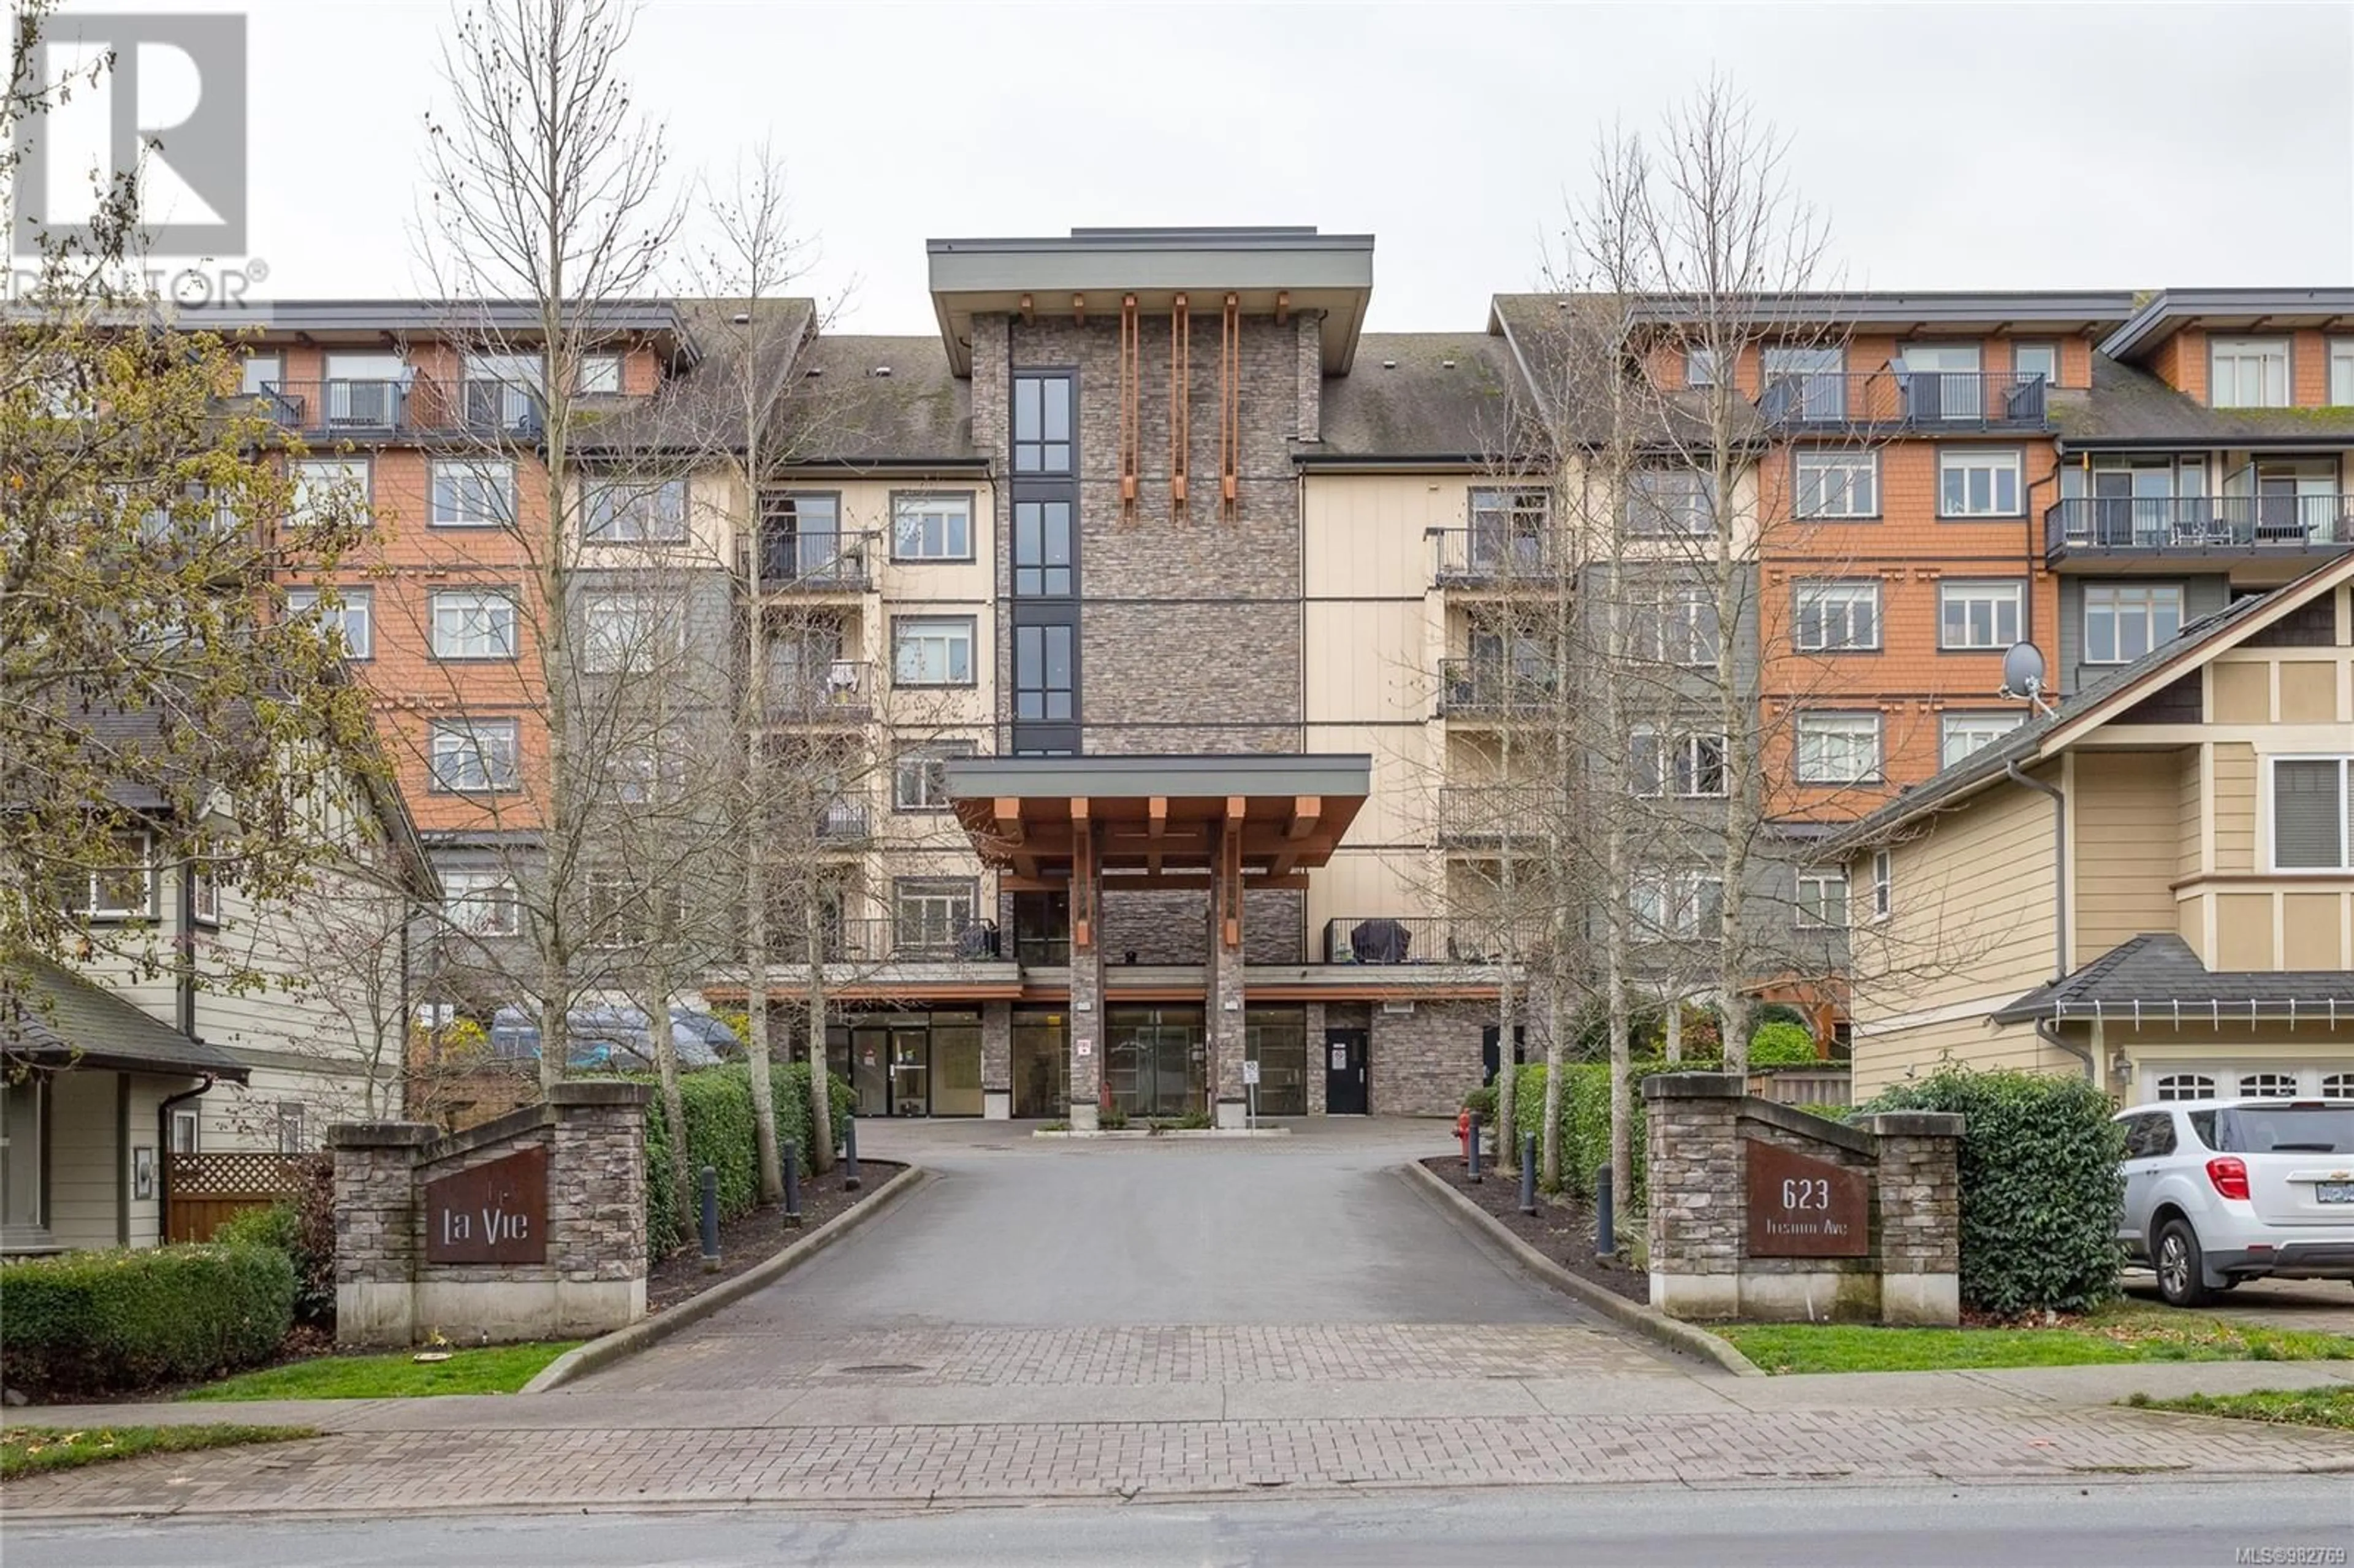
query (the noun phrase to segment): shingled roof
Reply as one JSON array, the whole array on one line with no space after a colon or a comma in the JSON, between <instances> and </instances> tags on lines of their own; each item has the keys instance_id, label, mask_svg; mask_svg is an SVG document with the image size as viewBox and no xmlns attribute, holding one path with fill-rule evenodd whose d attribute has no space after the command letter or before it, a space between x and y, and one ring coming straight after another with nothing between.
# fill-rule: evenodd
<instances>
[{"instance_id":1,"label":"shingled roof","mask_svg":"<svg viewBox=\"0 0 2354 1568\"><path fill-rule=\"evenodd\" d=\"M2194 1022L2221 1022L2236 1019L2281 1017L2292 1012L2334 1016L2338 1009L2354 1022L2354 975L2343 970L2301 971L2211 970L2181 938L2172 933L2147 933L2133 938L2062 980L2030 991L1988 1014L1994 1022L2009 1023L2039 1019L2137 1018L2157 1023L2189 1015Z\"/></svg>"},{"instance_id":2,"label":"shingled roof","mask_svg":"<svg viewBox=\"0 0 2354 1568\"><path fill-rule=\"evenodd\" d=\"M1320 441L1301 444L1297 454L1303 462L1492 461L1509 452L1513 434L1514 383L1509 353L1502 341L1486 334L1368 334L1362 335L1352 372L1323 381Z\"/></svg>"},{"instance_id":3,"label":"shingled roof","mask_svg":"<svg viewBox=\"0 0 2354 1568\"><path fill-rule=\"evenodd\" d=\"M249 1070L225 1049L182 1032L153 1017L113 992L55 963L37 959L28 960L28 982L13 1000L13 1015L0 1018L0 1059L48 1067L88 1067L180 1075L207 1075L244 1084Z\"/></svg>"},{"instance_id":4,"label":"shingled roof","mask_svg":"<svg viewBox=\"0 0 2354 1568\"><path fill-rule=\"evenodd\" d=\"M2200 402L2138 367L2094 354L2090 388L2051 390L2048 404L2063 451L2143 446L2262 447L2338 443L2354 440L2354 408L2217 408Z\"/></svg>"}]
</instances>

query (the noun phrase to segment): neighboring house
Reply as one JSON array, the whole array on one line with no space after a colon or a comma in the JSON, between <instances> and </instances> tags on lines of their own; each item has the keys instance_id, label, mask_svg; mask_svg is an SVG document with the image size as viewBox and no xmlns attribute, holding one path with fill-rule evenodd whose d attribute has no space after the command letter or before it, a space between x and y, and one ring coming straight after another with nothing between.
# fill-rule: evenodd
<instances>
[{"instance_id":1,"label":"neighboring house","mask_svg":"<svg viewBox=\"0 0 2354 1568\"><path fill-rule=\"evenodd\" d=\"M28 959L19 1010L0 1022L0 1252L157 1244L166 1229L174 1154L291 1154L316 1150L330 1122L400 1115L408 979L408 927L419 906L440 895L398 797L390 787L355 771L351 785L313 800L313 817L340 852L302 893L265 902L158 855L154 846L176 837L163 821L126 839L123 866L92 877L86 913L102 951L73 967ZM155 810L154 800L122 800L133 812Z\"/></svg>"},{"instance_id":2,"label":"neighboring house","mask_svg":"<svg viewBox=\"0 0 2354 1568\"><path fill-rule=\"evenodd\" d=\"M2244 599L1937 776L1840 833L1826 849L1848 866L1854 894L1854 1071L1858 1099L1946 1062L2085 1075L2125 1104L2211 1095L2354 1095L2354 558L2340 556L2270 594Z\"/></svg>"}]
</instances>

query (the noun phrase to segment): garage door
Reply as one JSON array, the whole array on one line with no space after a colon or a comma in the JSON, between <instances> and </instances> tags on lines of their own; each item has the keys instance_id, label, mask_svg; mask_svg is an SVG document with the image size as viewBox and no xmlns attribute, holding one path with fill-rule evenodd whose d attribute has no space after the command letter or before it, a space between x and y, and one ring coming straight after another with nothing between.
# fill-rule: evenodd
<instances>
[{"instance_id":1,"label":"garage door","mask_svg":"<svg viewBox=\"0 0 2354 1568\"><path fill-rule=\"evenodd\" d=\"M2141 1081L2147 1086L2147 1099L2159 1101L2224 1097L2306 1097L2354 1098L2354 1070L2289 1064L2258 1063L2218 1065L2140 1064Z\"/></svg>"}]
</instances>

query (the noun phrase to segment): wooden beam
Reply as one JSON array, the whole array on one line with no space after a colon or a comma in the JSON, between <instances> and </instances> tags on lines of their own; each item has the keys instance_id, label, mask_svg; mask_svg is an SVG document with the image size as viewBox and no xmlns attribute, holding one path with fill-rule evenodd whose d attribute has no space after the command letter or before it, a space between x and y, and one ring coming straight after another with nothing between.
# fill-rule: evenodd
<instances>
[{"instance_id":1,"label":"wooden beam","mask_svg":"<svg viewBox=\"0 0 2354 1568\"><path fill-rule=\"evenodd\" d=\"M1020 313L1023 323L1026 325L1034 324L1034 307L1033 296L1026 292L1020 296Z\"/></svg>"},{"instance_id":2,"label":"wooden beam","mask_svg":"<svg viewBox=\"0 0 2354 1568\"><path fill-rule=\"evenodd\" d=\"M1072 307L1076 324L1084 326L1086 323L1086 296L1082 293L1075 293L1072 298Z\"/></svg>"},{"instance_id":3,"label":"wooden beam","mask_svg":"<svg viewBox=\"0 0 2354 1568\"><path fill-rule=\"evenodd\" d=\"M993 799L992 810L995 834L1009 843L1019 844L1026 841L1027 828L1020 814L1020 799L1001 797Z\"/></svg>"},{"instance_id":4,"label":"wooden beam","mask_svg":"<svg viewBox=\"0 0 2354 1568\"><path fill-rule=\"evenodd\" d=\"M1205 890L1218 886L1219 878L1215 873L1171 871L1155 874L1133 872L1106 871L1101 885L1108 890L1145 888ZM1305 873L1280 876L1246 874L1238 882L1243 890L1266 889L1306 891L1311 881ZM1001 878L1001 885L1015 891L1059 890L1066 885L1044 880L1034 888L1013 879Z\"/></svg>"},{"instance_id":5,"label":"wooden beam","mask_svg":"<svg viewBox=\"0 0 2354 1568\"><path fill-rule=\"evenodd\" d=\"M1099 882L1095 858L1095 836L1087 797L1071 798L1073 869L1070 885L1072 953L1093 953L1097 921L1096 896Z\"/></svg>"},{"instance_id":6,"label":"wooden beam","mask_svg":"<svg viewBox=\"0 0 2354 1568\"><path fill-rule=\"evenodd\" d=\"M1321 815L1321 798L1311 796L1300 796L1294 799L1292 817L1287 827L1285 837L1296 840L1308 836L1319 824Z\"/></svg>"},{"instance_id":7,"label":"wooden beam","mask_svg":"<svg viewBox=\"0 0 2354 1568\"><path fill-rule=\"evenodd\" d=\"M1288 291L1278 291L1276 301L1275 320L1278 326L1287 325L1290 303Z\"/></svg>"},{"instance_id":8,"label":"wooden beam","mask_svg":"<svg viewBox=\"0 0 2354 1568\"><path fill-rule=\"evenodd\" d=\"M1165 797L1151 797L1148 802L1148 836L1150 845L1147 853L1147 869L1157 874L1161 867L1161 845L1167 827L1168 801Z\"/></svg>"}]
</instances>

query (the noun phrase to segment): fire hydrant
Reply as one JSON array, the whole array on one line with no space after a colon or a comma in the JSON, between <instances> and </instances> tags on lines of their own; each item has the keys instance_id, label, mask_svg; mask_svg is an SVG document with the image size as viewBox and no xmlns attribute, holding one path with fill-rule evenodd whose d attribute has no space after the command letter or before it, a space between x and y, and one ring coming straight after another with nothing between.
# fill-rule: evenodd
<instances>
[{"instance_id":1,"label":"fire hydrant","mask_svg":"<svg viewBox=\"0 0 2354 1568\"><path fill-rule=\"evenodd\" d=\"M1471 1135L1471 1112L1466 1107L1459 1110L1456 1128L1456 1136L1461 1150L1459 1162L1467 1166L1469 1162L1469 1141Z\"/></svg>"}]
</instances>

